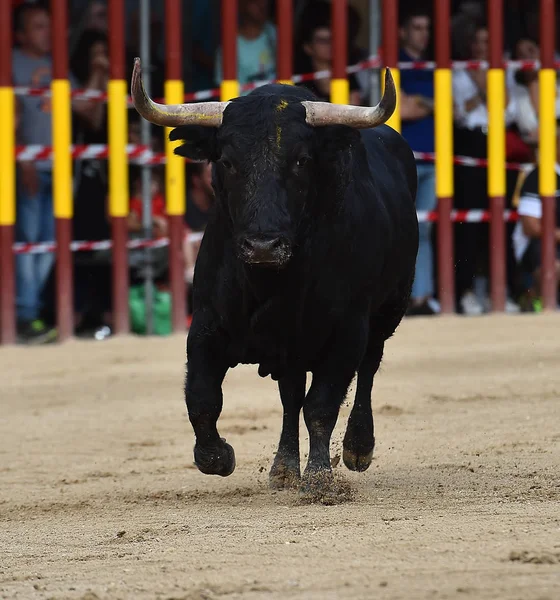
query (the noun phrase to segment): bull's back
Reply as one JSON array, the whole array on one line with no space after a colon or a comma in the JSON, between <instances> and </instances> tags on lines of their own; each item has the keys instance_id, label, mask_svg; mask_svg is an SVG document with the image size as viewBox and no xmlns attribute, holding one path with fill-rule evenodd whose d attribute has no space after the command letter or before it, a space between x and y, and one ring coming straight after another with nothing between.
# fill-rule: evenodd
<instances>
[{"instance_id":1,"label":"bull's back","mask_svg":"<svg viewBox=\"0 0 560 600\"><path fill-rule=\"evenodd\" d=\"M382 125L373 129L368 129L361 132L362 140L366 149L371 172L374 179L379 180L387 177L394 183L403 184L409 192L413 202L415 202L417 187L417 172L414 154L406 141L397 131L386 125ZM397 189L401 186L397 185Z\"/></svg>"}]
</instances>

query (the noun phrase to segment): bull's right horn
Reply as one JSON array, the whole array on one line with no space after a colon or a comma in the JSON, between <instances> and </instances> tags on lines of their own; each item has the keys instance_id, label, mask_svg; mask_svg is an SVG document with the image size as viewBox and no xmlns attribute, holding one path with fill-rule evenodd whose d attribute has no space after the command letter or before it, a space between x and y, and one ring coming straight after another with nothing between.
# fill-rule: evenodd
<instances>
[{"instance_id":1,"label":"bull's right horn","mask_svg":"<svg viewBox=\"0 0 560 600\"><path fill-rule=\"evenodd\" d=\"M157 125L172 127L184 125L197 125L209 127L219 127L222 122L223 113L229 102L207 102L189 103L174 105L166 105L155 103L147 94L143 85L141 63L140 58L135 58L131 84L131 95L133 103L138 113L148 121Z\"/></svg>"}]
</instances>

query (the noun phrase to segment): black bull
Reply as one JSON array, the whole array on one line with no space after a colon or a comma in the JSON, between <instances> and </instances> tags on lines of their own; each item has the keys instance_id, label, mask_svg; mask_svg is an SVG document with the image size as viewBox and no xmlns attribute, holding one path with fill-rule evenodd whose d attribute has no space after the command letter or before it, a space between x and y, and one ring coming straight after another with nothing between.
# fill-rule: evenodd
<instances>
[{"instance_id":1,"label":"black bull","mask_svg":"<svg viewBox=\"0 0 560 600\"><path fill-rule=\"evenodd\" d=\"M375 442L371 400L372 382L382 360L385 341L392 336L404 316L410 295L418 246L418 226L415 205L417 179L414 157L408 145L397 132L383 124L395 107L393 82L387 74L385 95L368 126L359 119L346 124L345 107L318 102L308 90L285 85L266 85L228 103L204 103L165 108L152 102L144 93L138 60L131 90L136 107L145 118L161 125L176 126L169 138L184 141L175 153L196 160L211 160L216 203L199 250L193 283L194 314L187 342L186 407L196 438L194 457L200 472L228 476L236 468L233 448L218 434L217 423L223 404L222 383L228 369L240 363L258 364L259 375L277 380L284 411L280 442L270 473L270 485L279 488L300 485L299 420L302 407L309 436L309 456L303 478L305 487L326 487L332 480L329 441L350 384L357 372L356 392L343 443L343 461L350 470L364 471L370 465ZM306 394L307 371L312 373L311 384ZM338 114L321 116L324 108Z\"/></svg>"}]
</instances>

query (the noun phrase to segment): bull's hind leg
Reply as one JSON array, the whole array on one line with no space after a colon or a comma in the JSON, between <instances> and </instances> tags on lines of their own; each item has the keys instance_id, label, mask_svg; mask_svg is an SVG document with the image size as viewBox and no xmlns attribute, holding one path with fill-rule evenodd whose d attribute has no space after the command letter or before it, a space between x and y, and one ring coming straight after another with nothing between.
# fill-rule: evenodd
<instances>
[{"instance_id":1,"label":"bull's hind leg","mask_svg":"<svg viewBox=\"0 0 560 600\"><path fill-rule=\"evenodd\" d=\"M305 397L306 377L306 371L293 373L280 379L278 383L283 409L283 417L282 430L278 448L269 476L270 487L274 489L284 489L298 486L300 479L299 427L299 418Z\"/></svg>"},{"instance_id":2,"label":"bull's hind leg","mask_svg":"<svg viewBox=\"0 0 560 600\"><path fill-rule=\"evenodd\" d=\"M220 437L217 430L217 422L221 412L223 403L222 385L228 366L223 354L224 342L211 323L202 323L200 319L194 319L189 335L187 350L188 355L185 391L188 413L195 435L194 462L202 473L229 476L235 469L235 458L233 448Z\"/></svg>"},{"instance_id":3,"label":"bull's hind leg","mask_svg":"<svg viewBox=\"0 0 560 600\"><path fill-rule=\"evenodd\" d=\"M383 339L375 339L371 341L358 371L357 386L354 404L348 422L343 444L343 461L347 468L354 471L365 471L371 464L375 442L371 395L374 377L380 365L383 355L384 343Z\"/></svg>"}]
</instances>

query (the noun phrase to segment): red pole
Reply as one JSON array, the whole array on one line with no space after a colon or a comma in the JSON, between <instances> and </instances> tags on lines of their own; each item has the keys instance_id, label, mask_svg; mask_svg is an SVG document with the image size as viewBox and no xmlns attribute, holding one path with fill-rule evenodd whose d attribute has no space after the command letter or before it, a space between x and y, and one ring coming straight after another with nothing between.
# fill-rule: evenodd
<instances>
[{"instance_id":1,"label":"red pole","mask_svg":"<svg viewBox=\"0 0 560 600\"><path fill-rule=\"evenodd\" d=\"M124 45L125 31L124 0L112 0L108 3L109 13L109 47L110 65L108 91L108 129L110 151L109 162L109 210L111 218L112 240L113 244L112 253L112 304L114 334L126 334L130 331L129 316L128 291L129 286L127 241L128 235L127 221L128 209L128 167L126 153L127 133L125 57L125 49Z\"/></svg>"},{"instance_id":2,"label":"red pole","mask_svg":"<svg viewBox=\"0 0 560 600\"><path fill-rule=\"evenodd\" d=\"M382 31L383 57L384 65L390 68L397 90L397 105L387 124L397 131L401 131L400 104L399 96L400 88L400 72L398 68L398 56L399 52L398 43L398 2L394 0L383 0L382 15Z\"/></svg>"},{"instance_id":3,"label":"red pole","mask_svg":"<svg viewBox=\"0 0 560 600\"><path fill-rule=\"evenodd\" d=\"M398 36L398 3L393 0L383 0L382 13L382 23L383 33L382 37L383 53L383 57L384 65L392 69L397 68L398 64L399 45Z\"/></svg>"},{"instance_id":4,"label":"red pole","mask_svg":"<svg viewBox=\"0 0 560 600\"><path fill-rule=\"evenodd\" d=\"M505 226L504 218L506 185L505 174L505 125L503 116L505 108L505 76L503 68L503 0L492 0L488 5L489 40L490 46L489 50L488 93L489 128L488 137L488 186L491 216L490 225L490 272L492 311L504 311L506 298L506 285Z\"/></svg>"},{"instance_id":5,"label":"red pole","mask_svg":"<svg viewBox=\"0 0 560 600\"><path fill-rule=\"evenodd\" d=\"M54 151L53 170L53 195L56 229L57 248L56 253L56 267L57 317L58 339L63 342L73 334L73 295L71 243L72 237L72 214L73 210L71 160L69 152L71 141L70 86L68 78L68 9L66 0L51 0L52 40L52 66L53 147Z\"/></svg>"},{"instance_id":6,"label":"red pole","mask_svg":"<svg viewBox=\"0 0 560 600\"><path fill-rule=\"evenodd\" d=\"M332 0L331 26L332 38L332 57L331 102L338 104L348 104L349 100L349 84L346 76L346 72L348 49L348 21L347 0Z\"/></svg>"},{"instance_id":7,"label":"red pole","mask_svg":"<svg viewBox=\"0 0 560 600\"><path fill-rule=\"evenodd\" d=\"M542 247L541 291L543 302L543 307L547 310L555 310L557 305L557 279L556 275L555 206L556 178L554 167L556 156L556 130L554 102L556 87L556 74L554 68L555 34L555 0L541 0L540 31L541 53L540 51L541 69L539 76L539 119L540 123L539 132L539 184L542 206Z\"/></svg>"},{"instance_id":8,"label":"red pole","mask_svg":"<svg viewBox=\"0 0 560 600\"><path fill-rule=\"evenodd\" d=\"M435 0L435 39L436 61L435 87L436 190L438 198L438 269L440 293L440 301L442 313L451 313L455 311L453 237L451 214L453 199L453 154L452 131L453 122L450 47L450 0Z\"/></svg>"},{"instance_id":9,"label":"red pole","mask_svg":"<svg viewBox=\"0 0 560 600\"><path fill-rule=\"evenodd\" d=\"M226 101L237 96L239 92L239 88L237 80L237 33L238 11L238 4L237 0L221 0L221 47L222 67L221 100Z\"/></svg>"},{"instance_id":10,"label":"red pole","mask_svg":"<svg viewBox=\"0 0 560 600\"><path fill-rule=\"evenodd\" d=\"M170 242L168 254L169 258L170 284L172 300L172 325L174 333L184 331L186 327L186 287L183 250L185 201L185 161L173 154L170 142L167 140L166 191L166 200ZM165 8L166 30L166 88L165 92L166 100L170 104L183 102L182 62L181 43L181 0L166 0Z\"/></svg>"},{"instance_id":11,"label":"red pole","mask_svg":"<svg viewBox=\"0 0 560 600\"><path fill-rule=\"evenodd\" d=\"M293 63L293 0L277 0L277 26L278 34L277 57L277 79L284 83L291 83Z\"/></svg>"},{"instance_id":12,"label":"red pole","mask_svg":"<svg viewBox=\"0 0 560 600\"><path fill-rule=\"evenodd\" d=\"M0 140L0 163L2 167L0 174L0 344L13 344L16 340L15 315L15 300L14 257L12 249L14 238L15 210L15 157L14 146L15 142L14 101L14 94L12 86L11 56L12 52L12 7L10 2L0 2L0 114L2 114L4 130Z\"/></svg>"}]
</instances>

